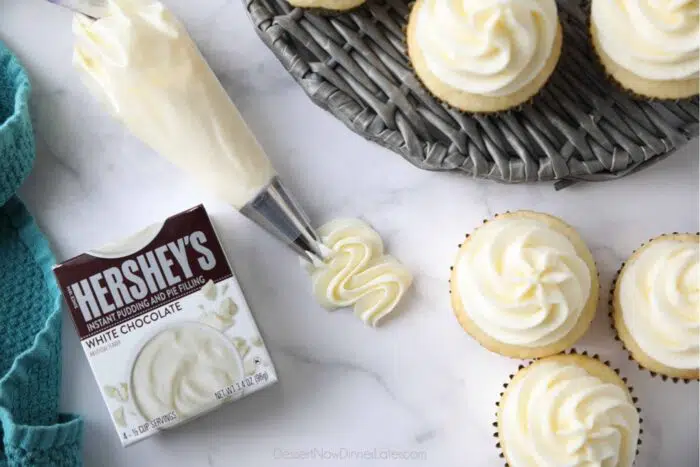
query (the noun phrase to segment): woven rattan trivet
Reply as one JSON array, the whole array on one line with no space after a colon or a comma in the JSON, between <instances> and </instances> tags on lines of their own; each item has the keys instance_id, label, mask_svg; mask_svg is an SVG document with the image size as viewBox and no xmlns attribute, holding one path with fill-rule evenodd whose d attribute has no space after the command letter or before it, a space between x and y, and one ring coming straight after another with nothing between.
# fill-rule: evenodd
<instances>
[{"instance_id":1,"label":"woven rattan trivet","mask_svg":"<svg viewBox=\"0 0 700 467\"><path fill-rule=\"evenodd\" d=\"M552 78L535 99L519 109L495 115L469 115L441 105L424 89L411 70L405 48L404 28L410 7L408 0L371 0L353 12L330 16L323 16L291 7L285 0L243 0L258 34L315 103L332 113L355 132L401 155L415 166L429 170L458 171L471 176L512 183L556 180L558 189L578 180L598 181L618 178L642 169L665 157L698 135L698 97L674 102L640 100L629 96L606 78L591 47L588 31L588 5L585 0L559 0L558 4L565 35L562 57Z\"/></svg>"}]
</instances>

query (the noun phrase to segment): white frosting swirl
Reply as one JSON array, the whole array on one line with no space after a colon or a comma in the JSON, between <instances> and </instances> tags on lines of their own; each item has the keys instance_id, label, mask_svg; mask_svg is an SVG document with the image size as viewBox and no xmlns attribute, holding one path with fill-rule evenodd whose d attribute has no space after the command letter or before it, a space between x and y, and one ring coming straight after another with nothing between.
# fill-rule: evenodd
<instances>
[{"instance_id":1,"label":"white frosting swirl","mask_svg":"<svg viewBox=\"0 0 700 467\"><path fill-rule=\"evenodd\" d=\"M604 52L616 63L638 76L652 80L679 80L697 78L700 70L700 57L699 53L700 37L700 3L696 0L594 0L592 4L592 24L595 29L597 39Z\"/></svg>"},{"instance_id":2,"label":"white frosting swirl","mask_svg":"<svg viewBox=\"0 0 700 467\"><path fill-rule=\"evenodd\" d=\"M174 411L180 420L194 416L221 403L214 393L232 385L243 377L241 360L234 347L223 334L206 326L193 323L185 323L175 328L164 330L148 341L140 351L133 365L131 382L135 403L145 419L152 420Z\"/></svg>"},{"instance_id":3,"label":"white frosting swirl","mask_svg":"<svg viewBox=\"0 0 700 467\"><path fill-rule=\"evenodd\" d=\"M509 464L514 467L593 467L631 467L634 460L640 428L639 416L627 391L617 385L605 382L574 363L543 360L522 371L526 372L512 382L501 405L499 428L503 450Z\"/></svg>"},{"instance_id":4,"label":"white frosting swirl","mask_svg":"<svg viewBox=\"0 0 700 467\"><path fill-rule=\"evenodd\" d=\"M579 320L591 293L591 271L568 238L539 220L520 218L516 219L498 218L482 226L473 233L461 250L457 265L456 277L465 313L485 334L502 343L525 347L541 347L557 342L567 335Z\"/></svg>"},{"instance_id":5,"label":"white frosting swirl","mask_svg":"<svg viewBox=\"0 0 700 467\"><path fill-rule=\"evenodd\" d=\"M653 241L642 249L625 267L620 279L618 299L624 324L637 344L645 354L662 364L675 369L691 370L700 368L700 242L688 240L684 241L663 237Z\"/></svg>"},{"instance_id":6,"label":"white frosting swirl","mask_svg":"<svg viewBox=\"0 0 700 467\"><path fill-rule=\"evenodd\" d=\"M365 322L374 326L394 309L412 283L412 274L393 257L384 254L384 247L380 236L366 223L357 219L338 219L330 222L319 228L318 232L323 242L330 251L325 262L308 266L311 274L314 295L321 305L330 309L342 307L353 306L355 314Z\"/></svg>"},{"instance_id":7,"label":"white frosting swirl","mask_svg":"<svg viewBox=\"0 0 700 467\"><path fill-rule=\"evenodd\" d=\"M533 80L544 67L552 52L559 24L555 0L420 0L414 8L419 8L415 15L415 37L427 67L437 78L452 87L468 93L489 96L505 96L515 93Z\"/></svg>"}]
</instances>

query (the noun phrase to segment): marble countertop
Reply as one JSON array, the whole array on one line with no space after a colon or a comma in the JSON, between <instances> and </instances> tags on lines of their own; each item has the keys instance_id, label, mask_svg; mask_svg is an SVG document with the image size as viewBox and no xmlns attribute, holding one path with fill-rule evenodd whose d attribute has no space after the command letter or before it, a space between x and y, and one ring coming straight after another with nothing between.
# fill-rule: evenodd
<instances>
[{"instance_id":1,"label":"marble countertop","mask_svg":"<svg viewBox=\"0 0 700 467\"><path fill-rule=\"evenodd\" d=\"M181 16L281 174L317 224L339 216L364 217L381 232L391 252L415 271L415 285L399 317L376 331L365 326L348 311L326 312L313 302L307 278L291 252L141 144L101 110L84 89L70 65L71 47L70 14L42 0L0 0L0 37L19 55L33 78L33 112L38 148L35 168L22 194L52 243L59 261L130 233L149 223L204 201L213 217L276 364L281 383L172 431L122 449L69 318L64 319L62 410L83 414L86 424L84 457L88 466L152 465L191 466L388 466L401 465L452 466L501 466L490 426L501 387L520 362L488 353L462 331L451 312L448 291L449 268L461 239L485 218L502 211L526 208L553 213L574 225L590 245L601 270L601 283L606 290L617 267L641 242L666 231L698 231L698 141L650 169L616 182L578 185L557 193L550 184L513 186L418 170L396 155L360 138L312 103L255 35L239 0L165 1ZM604 292L597 317L579 346L602 355L629 377L644 413L644 435L638 467L682 467L698 465L698 384L672 384L638 370L611 335ZM390 450L411 460L348 459L350 452Z\"/></svg>"}]
</instances>

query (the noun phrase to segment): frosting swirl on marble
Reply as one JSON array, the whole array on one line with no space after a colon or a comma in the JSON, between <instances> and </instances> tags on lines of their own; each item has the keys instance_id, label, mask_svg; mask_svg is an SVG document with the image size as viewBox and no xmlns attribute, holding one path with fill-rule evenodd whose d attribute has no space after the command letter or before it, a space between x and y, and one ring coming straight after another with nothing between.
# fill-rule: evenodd
<instances>
[{"instance_id":1,"label":"frosting swirl on marble","mask_svg":"<svg viewBox=\"0 0 700 467\"><path fill-rule=\"evenodd\" d=\"M640 428L639 416L627 392L617 385L605 382L587 372L583 367L570 363L544 360L534 364L510 385L501 406L499 429L503 451L510 465L514 467L590 467L631 467L634 460Z\"/></svg>"},{"instance_id":2,"label":"frosting swirl on marble","mask_svg":"<svg viewBox=\"0 0 700 467\"><path fill-rule=\"evenodd\" d=\"M338 219L324 225L318 229L318 233L329 252L325 262L307 265L311 276L314 295L321 305L329 309L353 306L355 314L365 322L373 326L394 310L412 282L412 274L393 257L384 253L384 246L380 235L366 223L357 219Z\"/></svg>"},{"instance_id":3,"label":"frosting swirl on marble","mask_svg":"<svg viewBox=\"0 0 700 467\"><path fill-rule=\"evenodd\" d=\"M605 53L618 64L638 76L652 80L679 80L697 78L700 71L700 2L696 0L594 0L592 4L591 16L598 42Z\"/></svg>"},{"instance_id":4,"label":"frosting swirl on marble","mask_svg":"<svg viewBox=\"0 0 700 467\"><path fill-rule=\"evenodd\" d=\"M483 225L472 234L462 248L457 263L456 280L465 313L485 334L502 343L525 347L541 347L560 341L575 327L588 301L592 286L591 271L568 238L539 220L522 218L514 219L498 218Z\"/></svg>"},{"instance_id":5,"label":"frosting swirl on marble","mask_svg":"<svg viewBox=\"0 0 700 467\"><path fill-rule=\"evenodd\" d=\"M452 87L468 93L487 96L506 96L515 93L533 80L544 67L551 54L559 25L557 9L555 0L421 0L413 7L419 9L415 17L415 32L417 44L421 51L428 69L440 80Z\"/></svg>"},{"instance_id":6,"label":"frosting swirl on marble","mask_svg":"<svg viewBox=\"0 0 700 467\"><path fill-rule=\"evenodd\" d=\"M621 315L625 326L642 351L656 361L671 368L688 370L697 369L700 365L700 242L660 237L643 248L625 267L620 280L618 297Z\"/></svg>"}]
</instances>

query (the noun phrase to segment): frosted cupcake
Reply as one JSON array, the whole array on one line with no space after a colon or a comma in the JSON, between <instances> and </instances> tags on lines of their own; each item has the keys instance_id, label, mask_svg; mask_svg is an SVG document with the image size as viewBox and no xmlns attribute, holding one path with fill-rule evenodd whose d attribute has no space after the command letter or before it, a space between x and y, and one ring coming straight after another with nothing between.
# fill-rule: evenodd
<instances>
[{"instance_id":1,"label":"frosted cupcake","mask_svg":"<svg viewBox=\"0 0 700 467\"><path fill-rule=\"evenodd\" d=\"M637 94L653 98L683 98L698 94L700 66L699 46L700 42L700 9L698 0L655 1L651 0L593 0L591 10L591 33L594 47L606 71L623 87Z\"/></svg>"},{"instance_id":2,"label":"frosted cupcake","mask_svg":"<svg viewBox=\"0 0 700 467\"><path fill-rule=\"evenodd\" d=\"M613 321L619 337L636 361L642 366L653 372L672 377L690 379L700 379L700 236L688 234L675 234L657 237L636 251L622 268L615 285L613 301Z\"/></svg>"},{"instance_id":3,"label":"frosted cupcake","mask_svg":"<svg viewBox=\"0 0 700 467\"><path fill-rule=\"evenodd\" d=\"M597 359L580 355L571 354L548 357L520 370L509 383L498 405L497 422L499 445L507 465L511 467L606 466L617 467L632 467L640 437L640 416L627 386L615 371Z\"/></svg>"},{"instance_id":4,"label":"frosted cupcake","mask_svg":"<svg viewBox=\"0 0 700 467\"><path fill-rule=\"evenodd\" d=\"M358 7L365 3L366 0L287 0L293 6L301 8L311 9L321 13L338 13L347 11Z\"/></svg>"},{"instance_id":5,"label":"frosted cupcake","mask_svg":"<svg viewBox=\"0 0 700 467\"><path fill-rule=\"evenodd\" d=\"M432 94L449 105L468 112L491 112L502 111L519 105L529 100L542 88L554 70L561 52L562 34L555 0L417 0L411 11L407 28L407 41L409 58L419 78Z\"/></svg>"},{"instance_id":6,"label":"frosted cupcake","mask_svg":"<svg viewBox=\"0 0 700 467\"><path fill-rule=\"evenodd\" d=\"M520 211L499 215L478 228L461 245L451 275L452 305L457 318L464 330L486 348L502 355L520 358L536 358L559 353L574 344L587 330L594 316L598 298L598 279L597 270L591 253L575 230L557 218L546 214L527 211Z\"/></svg>"}]
</instances>

